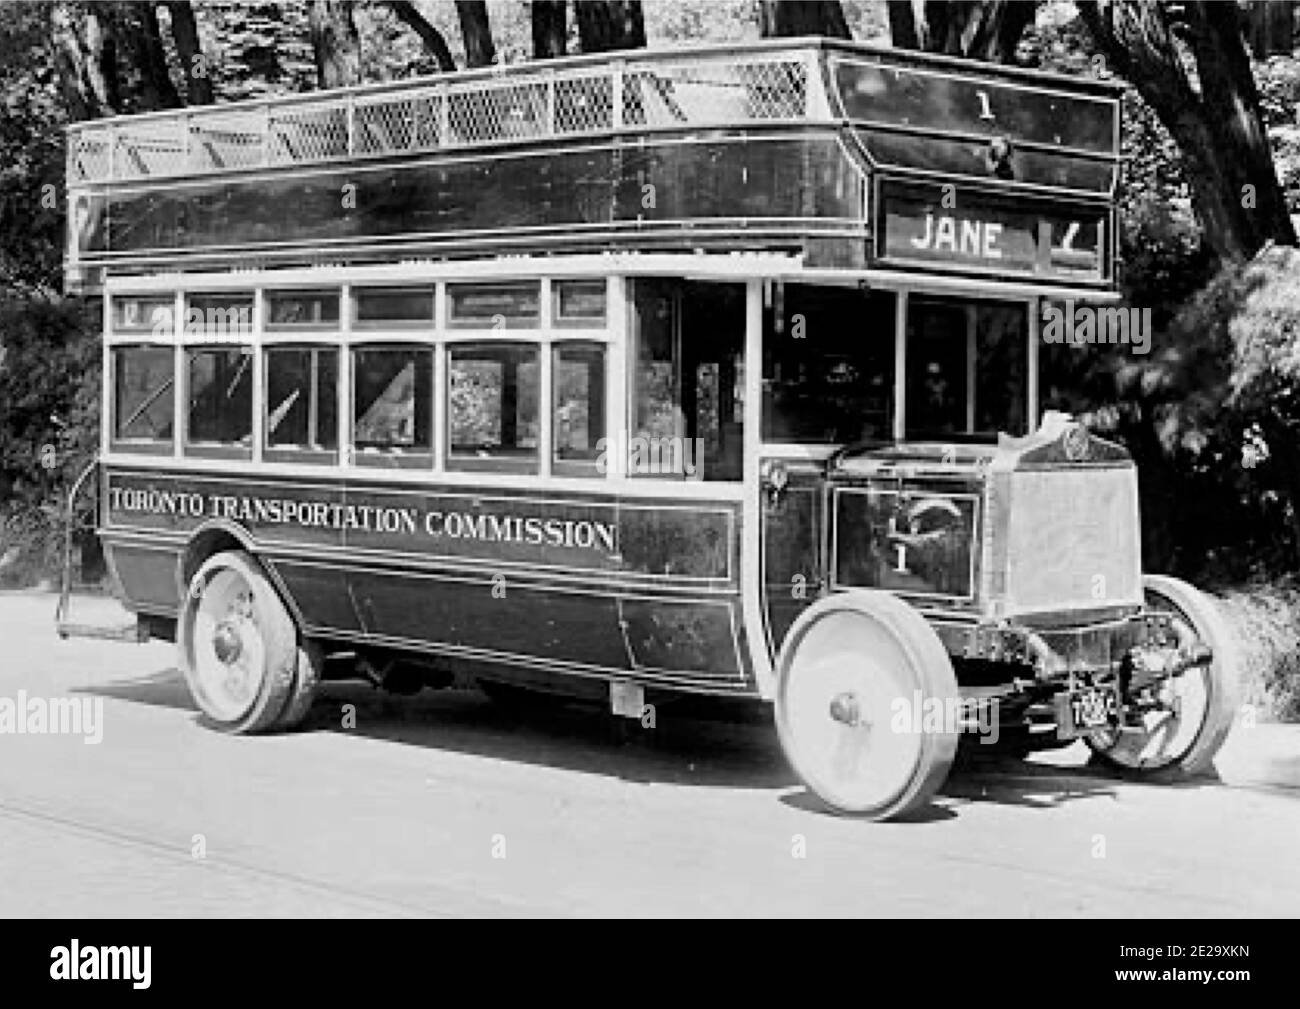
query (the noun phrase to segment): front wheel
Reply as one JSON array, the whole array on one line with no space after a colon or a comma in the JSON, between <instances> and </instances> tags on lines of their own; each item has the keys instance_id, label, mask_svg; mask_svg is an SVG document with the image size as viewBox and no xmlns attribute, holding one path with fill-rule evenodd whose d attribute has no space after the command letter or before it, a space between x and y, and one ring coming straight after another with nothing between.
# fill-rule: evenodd
<instances>
[{"instance_id":1,"label":"front wheel","mask_svg":"<svg viewBox=\"0 0 1300 1009\"><path fill-rule=\"evenodd\" d=\"M1233 648L1230 632L1213 601L1191 585L1172 577L1151 575L1144 578L1144 593L1149 610L1170 614L1190 629L1200 644L1209 647L1212 657L1208 665L1193 666L1153 687L1149 698L1134 723L1098 730L1085 739L1099 761L1120 772L1160 780L1194 776L1208 771L1230 728L1233 714Z\"/></svg>"},{"instance_id":2,"label":"front wheel","mask_svg":"<svg viewBox=\"0 0 1300 1009\"><path fill-rule=\"evenodd\" d=\"M902 816L925 806L946 777L956 752L960 698L952 664L939 638L916 611L890 594L855 590L830 596L809 607L791 627L779 658L775 709L778 732L785 755L806 786L835 811L881 820Z\"/></svg>"},{"instance_id":3,"label":"front wheel","mask_svg":"<svg viewBox=\"0 0 1300 1009\"><path fill-rule=\"evenodd\" d=\"M300 656L296 623L275 588L256 561L244 551L226 551L210 557L193 577L178 621L178 644L181 669L196 705L218 727L231 733L254 733L272 728L285 712L299 674Z\"/></svg>"}]
</instances>

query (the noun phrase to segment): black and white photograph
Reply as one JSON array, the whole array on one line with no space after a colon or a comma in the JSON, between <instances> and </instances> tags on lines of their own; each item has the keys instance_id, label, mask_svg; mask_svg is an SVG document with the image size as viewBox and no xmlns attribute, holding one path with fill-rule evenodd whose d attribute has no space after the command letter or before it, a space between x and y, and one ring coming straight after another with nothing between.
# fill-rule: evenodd
<instances>
[{"instance_id":1,"label":"black and white photograph","mask_svg":"<svg viewBox=\"0 0 1300 1009\"><path fill-rule=\"evenodd\" d=\"M175 919L968 919L1013 919L1002 950L1043 942L1028 918L1088 921L1089 951L1043 977L1090 994L1164 981L1242 992L1265 977L1242 921L1300 917L1300 3L1136 0L285 0L281 2L0 2L0 918L62 923L16 971L81 993L149 989L164 947L113 937L112 921L167 942ZM235 929L212 922L203 943L231 945Z\"/></svg>"}]
</instances>

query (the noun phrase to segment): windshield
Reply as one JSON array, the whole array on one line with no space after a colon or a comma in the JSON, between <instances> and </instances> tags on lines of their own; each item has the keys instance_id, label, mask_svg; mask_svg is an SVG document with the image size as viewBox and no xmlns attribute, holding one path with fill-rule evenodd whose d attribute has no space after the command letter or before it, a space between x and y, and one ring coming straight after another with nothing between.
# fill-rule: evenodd
<instances>
[{"instance_id":1,"label":"windshield","mask_svg":"<svg viewBox=\"0 0 1300 1009\"><path fill-rule=\"evenodd\" d=\"M898 297L892 292L792 284L774 285L764 315L763 439L775 443L841 445L893 441L899 389L902 385L905 440L996 441L998 433L1026 434L1028 355L1028 304L910 295L906 302L906 363L901 383L895 378Z\"/></svg>"},{"instance_id":2,"label":"windshield","mask_svg":"<svg viewBox=\"0 0 1300 1009\"><path fill-rule=\"evenodd\" d=\"M907 358L906 431L908 439L961 438L976 440L995 440L999 431L1018 436L1025 433L1026 401L1027 307L1020 303L976 302L962 300L909 298L907 329Z\"/></svg>"},{"instance_id":3,"label":"windshield","mask_svg":"<svg viewBox=\"0 0 1300 1009\"><path fill-rule=\"evenodd\" d=\"M889 292L865 292L858 289L794 285L776 286L764 317L763 434L766 441L789 443L841 444L892 439L894 408L894 345L896 296Z\"/></svg>"}]
</instances>

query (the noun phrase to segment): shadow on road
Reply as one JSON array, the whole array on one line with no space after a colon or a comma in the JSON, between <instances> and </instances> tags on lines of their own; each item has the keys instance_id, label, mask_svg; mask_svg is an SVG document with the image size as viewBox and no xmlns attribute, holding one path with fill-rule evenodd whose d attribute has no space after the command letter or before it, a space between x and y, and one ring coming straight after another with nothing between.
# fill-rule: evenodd
<instances>
[{"instance_id":1,"label":"shadow on road","mask_svg":"<svg viewBox=\"0 0 1300 1009\"><path fill-rule=\"evenodd\" d=\"M554 702L521 713L502 708L472 689L425 691L413 697L396 697L355 682L325 683L301 733L330 732L478 757L616 777L630 782L764 790L793 789L779 800L793 808L829 816L837 815L801 786L784 759L765 709L759 706L712 705L693 700L657 706L655 728L643 728L638 722L614 718L588 707ZM967 804L980 803L1047 809L1083 799L1113 797L1120 782L1111 772L1072 758L1028 761L1013 754L964 747L937 801L903 822L920 823L951 819ZM116 681L79 691L140 704L194 711L181 674L170 667L139 678ZM1173 786L1195 788L1218 783L1211 780ZM195 712L196 731L202 719Z\"/></svg>"},{"instance_id":2,"label":"shadow on road","mask_svg":"<svg viewBox=\"0 0 1300 1009\"><path fill-rule=\"evenodd\" d=\"M196 710L191 700L188 689L180 672L171 667L143 677L120 680L85 688L75 688L72 693L84 693L149 705L188 710Z\"/></svg>"}]
</instances>

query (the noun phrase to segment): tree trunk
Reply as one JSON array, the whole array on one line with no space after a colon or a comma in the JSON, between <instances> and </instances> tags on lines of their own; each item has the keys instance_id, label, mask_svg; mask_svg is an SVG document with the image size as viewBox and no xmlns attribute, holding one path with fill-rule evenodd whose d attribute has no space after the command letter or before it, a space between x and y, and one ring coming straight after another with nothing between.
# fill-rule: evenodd
<instances>
[{"instance_id":1,"label":"tree trunk","mask_svg":"<svg viewBox=\"0 0 1300 1009\"><path fill-rule=\"evenodd\" d=\"M496 56L486 4L483 0L456 0L456 7L466 51L467 65L472 68L490 66L495 62Z\"/></svg>"},{"instance_id":2,"label":"tree trunk","mask_svg":"<svg viewBox=\"0 0 1300 1009\"><path fill-rule=\"evenodd\" d=\"M923 6L923 18L918 24L914 5L906 0L889 0L888 9L891 38L896 47L914 49L977 60L1007 64L1013 63L1017 46L1024 32L1036 17L1037 3L1013 0L926 0Z\"/></svg>"},{"instance_id":3,"label":"tree trunk","mask_svg":"<svg viewBox=\"0 0 1300 1009\"><path fill-rule=\"evenodd\" d=\"M761 4L762 37L826 36L835 38L850 39L851 35L839 0L764 0Z\"/></svg>"},{"instance_id":4,"label":"tree trunk","mask_svg":"<svg viewBox=\"0 0 1300 1009\"><path fill-rule=\"evenodd\" d=\"M360 39L353 17L353 4L347 0L312 0L308 10L311 39L316 62L318 83L322 89L360 84Z\"/></svg>"},{"instance_id":5,"label":"tree trunk","mask_svg":"<svg viewBox=\"0 0 1300 1009\"><path fill-rule=\"evenodd\" d=\"M447 72L456 70L456 65L446 41L442 34L428 22L408 0L390 0L388 5L395 15L414 31L421 39L426 49L434 58L442 71Z\"/></svg>"},{"instance_id":6,"label":"tree trunk","mask_svg":"<svg viewBox=\"0 0 1300 1009\"><path fill-rule=\"evenodd\" d=\"M1250 259L1269 240L1294 246L1296 236L1276 174L1235 3L1191 2L1175 6L1128 1L1107 3L1083 2L1078 8L1091 33L1113 68L1136 88L1180 146L1194 205L1208 244L1222 262ZM1185 47L1195 64L1197 87L1188 75L1182 55Z\"/></svg>"},{"instance_id":7,"label":"tree trunk","mask_svg":"<svg viewBox=\"0 0 1300 1009\"><path fill-rule=\"evenodd\" d=\"M187 105L210 104L215 100L211 78L202 50L193 9L190 0L170 0L167 5L171 18L171 31L185 76Z\"/></svg>"},{"instance_id":8,"label":"tree trunk","mask_svg":"<svg viewBox=\"0 0 1300 1009\"><path fill-rule=\"evenodd\" d=\"M575 5L581 48L584 53L604 52L640 48L646 46L646 40L642 7L639 0L576 0Z\"/></svg>"},{"instance_id":9,"label":"tree trunk","mask_svg":"<svg viewBox=\"0 0 1300 1009\"><path fill-rule=\"evenodd\" d=\"M887 12L891 39L894 46L899 48L917 50L922 48L912 0L887 0Z\"/></svg>"},{"instance_id":10,"label":"tree trunk","mask_svg":"<svg viewBox=\"0 0 1300 1009\"><path fill-rule=\"evenodd\" d=\"M531 26L534 58L541 59L563 57L567 51L568 31L565 0L534 0L531 4Z\"/></svg>"},{"instance_id":11,"label":"tree trunk","mask_svg":"<svg viewBox=\"0 0 1300 1009\"><path fill-rule=\"evenodd\" d=\"M73 4L58 3L52 11L53 32L56 43L56 63L60 85L69 115L74 122L116 114L121 108L116 63L115 28L107 5L94 5L86 11Z\"/></svg>"},{"instance_id":12,"label":"tree trunk","mask_svg":"<svg viewBox=\"0 0 1300 1009\"><path fill-rule=\"evenodd\" d=\"M1272 55L1291 55L1293 48L1296 3L1291 0L1269 0L1265 2L1256 1L1249 4L1247 15L1251 48L1256 59L1264 59Z\"/></svg>"},{"instance_id":13,"label":"tree trunk","mask_svg":"<svg viewBox=\"0 0 1300 1009\"><path fill-rule=\"evenodd\" d=\"M146 1L130 3L121 12L123 19L121 35L122 47L129 62L139 74L138 100L138 112L180 107L181 101L169 73L158 20L154 4Z\"/></svg>"}]
</instances>

